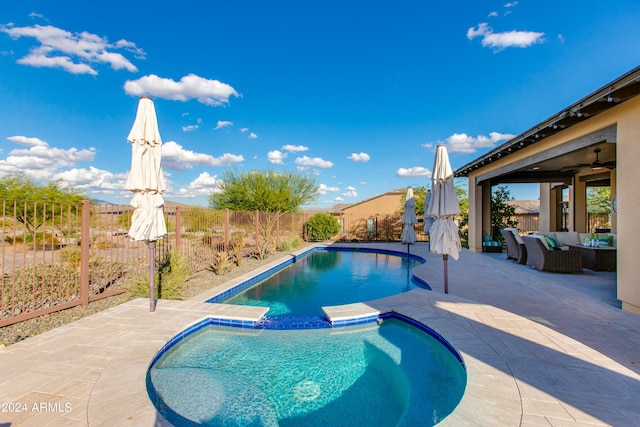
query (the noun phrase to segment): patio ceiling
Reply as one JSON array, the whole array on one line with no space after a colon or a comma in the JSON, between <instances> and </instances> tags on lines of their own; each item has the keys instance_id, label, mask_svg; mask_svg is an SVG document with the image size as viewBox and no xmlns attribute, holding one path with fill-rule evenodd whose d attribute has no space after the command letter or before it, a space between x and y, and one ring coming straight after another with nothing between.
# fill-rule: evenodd
<instances>
[{"instance_id":1,"label":"patio ceiling","mask_svg":"<svg viewBox=\"0 0 640 427\"><path fill-rule=\"evenodd\" d=\"M611 168L616 162L616 129L615 125L574 140L555 148L534 155L484 174L481 169L494 161L506 157L543 140L574 125L585 121L604 111L640 94L640 66L629 72L542 122L491 151L454 171L454 177L467 177L471 171L479 171L476 180L476 185L489 179L492 185L503 183L536 183L545 182L570 183L578 170L589 168L596 159L594 149L599 148L598 160ZM605 168L593 172L598 174L609 170Z\"/></svg>"}]
</instances>

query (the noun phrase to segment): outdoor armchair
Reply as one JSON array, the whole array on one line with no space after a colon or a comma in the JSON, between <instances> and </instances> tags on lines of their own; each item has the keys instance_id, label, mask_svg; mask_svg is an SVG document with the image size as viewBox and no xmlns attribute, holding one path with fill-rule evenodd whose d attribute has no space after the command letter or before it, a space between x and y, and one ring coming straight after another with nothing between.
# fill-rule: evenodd
<instances>
[{"instance_id":1,"label":"outdoor armchair","mask_svg":"<svg viewBox=\"0 0 640 427\"><path fill-rule=\"evenodd\" d=\"M501 233L505 239L505 242L507 246L507 259L512 259L516 260L520 264L526 264L527 256L527 251L526 247L522 238L515 229L506 228L501 230Z\"/></svg>"},{"instance_id":2,"label":"outdoor armchair","mask_svg":"<svg viewBox=\"0 0 640 427\"><path fill-rule=\"evenodd\" d=\"M522 238L525 244L527 252L527 258L526 265L539 270L544 271L562 273L573 273L582 272L582 263L580 253L572 251L554 250L547 249L538 237L523 236Z\"/></svg>"}]
</instances>

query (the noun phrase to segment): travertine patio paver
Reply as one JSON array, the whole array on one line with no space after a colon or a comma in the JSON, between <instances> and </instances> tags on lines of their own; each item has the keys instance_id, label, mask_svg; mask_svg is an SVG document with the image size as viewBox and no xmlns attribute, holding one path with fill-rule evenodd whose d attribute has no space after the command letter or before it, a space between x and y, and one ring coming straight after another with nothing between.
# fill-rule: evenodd
<instances>
[{"instance_id":1,"label":"travertine patio paver","mask_svg":"<svg viewBox=\"0 0 640 427\"><path fill-rule=\"evenodd\" d=\"M433 287L433 291L419 289L384 299L366 302L367 310L380 311L394 310L424 323L445 337L464 357L469 379L465 394L456 411L440 424L450 426L581 426L632 425L639 419L640 371L637 358L640 345L640 317L629 314L582 291L580 283L590 284L595 280L615 280L615 275L596 277L591 273L571 276L543 273L484 254L463 252L459 261L449 260L449 295L442 293L442 261L440 256L428 253L425 245L411 245L411 251L426 258L428 262L413 271ZM150 313L148 300L138 299L0 350L0 404L11 411L0 412L0 422L16 426L113 426L117 425L150 426L167 424L149 401L145 387L145 375L152 357L173 336L188 326L208 316L239 316L248 320L262 315L253 308L241 315L240 308L202 303L224 287L219 288L187 301L159 301L156 313ZM406 253L406 244L380 244L382 248ZM17 412L15 404L25 402L27 411ZM228 287L246 280L247 276L224 285Z\"/></svg>"}]
</instances>

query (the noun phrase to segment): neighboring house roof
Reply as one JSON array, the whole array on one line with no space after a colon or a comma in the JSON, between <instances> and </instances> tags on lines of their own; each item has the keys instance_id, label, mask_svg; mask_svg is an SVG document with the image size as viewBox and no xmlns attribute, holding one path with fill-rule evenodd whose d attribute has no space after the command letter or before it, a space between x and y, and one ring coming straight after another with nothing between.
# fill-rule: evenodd
<instances>
[{"instance_id":1,"label":"neighboring house roof","mask_svg":"<svg viewBox=\"0 0 640 427\"><path fill-rule=\"evenodd\" d=\"M508 204L513 205L516 207L515 214L521 215L526 214L539 214L540 208L540 200L512 200L507 202Z\"/></svg>"},{"instance_id":2,"label":"neighboring house roof","mask_svg":"<svg viewBox=\"0 0 640 427\"><path fill-rule=\"evenodd\" d=\"M397 189L389 191L355 203L349 204L337 204L328 210L331 213L342 213L345 209L363 204L384 196L390 196L388 195L398 196L398 195L402 196L406 194L407 190L406 188L400 188L402 189Z\"/></svg>"},{"instance_id":3,"label":"neighboring house roof","mask_svg":"<svg viewBox=\"0 0 640 427\"><path fill-rule=\"evenodd\" d=\"M337 204L333 205L329 210L328 208L328 213L340 213L344 211L344 209L345 209L353 205L352 203L340 203L342 204Z\"/></svg>"}]
</instances>

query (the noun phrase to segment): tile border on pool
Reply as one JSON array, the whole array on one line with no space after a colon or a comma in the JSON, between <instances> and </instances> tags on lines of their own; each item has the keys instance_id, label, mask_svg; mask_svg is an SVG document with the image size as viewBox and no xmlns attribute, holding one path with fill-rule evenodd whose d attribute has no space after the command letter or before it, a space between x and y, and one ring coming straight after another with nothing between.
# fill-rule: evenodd
<instances>
[{"instance_id":1,"label":"tile border on pool","mask_svg":"<svg viewBox=\"0 0 640 427\"><path fill-rule=\"evenodd\" d=\"M263 271L248 279L233 286L206 300L205 303L216 303L221 302L230 296L252 286L294 263L300 258L302 258L313 252L321 250L332 251L357 252L375 253L398 256L406 256L407 254L399 251L371 248L347 247L334 247L317 245L307 249L299 253L291 254L291 258L287 259L276 265ZM428 290L432 289L427 282L419 278L412 272L412 279ZM418 255L413 254L409 254L409 258L426 264L426 259Z\"/></svg>"}]
</instances>

